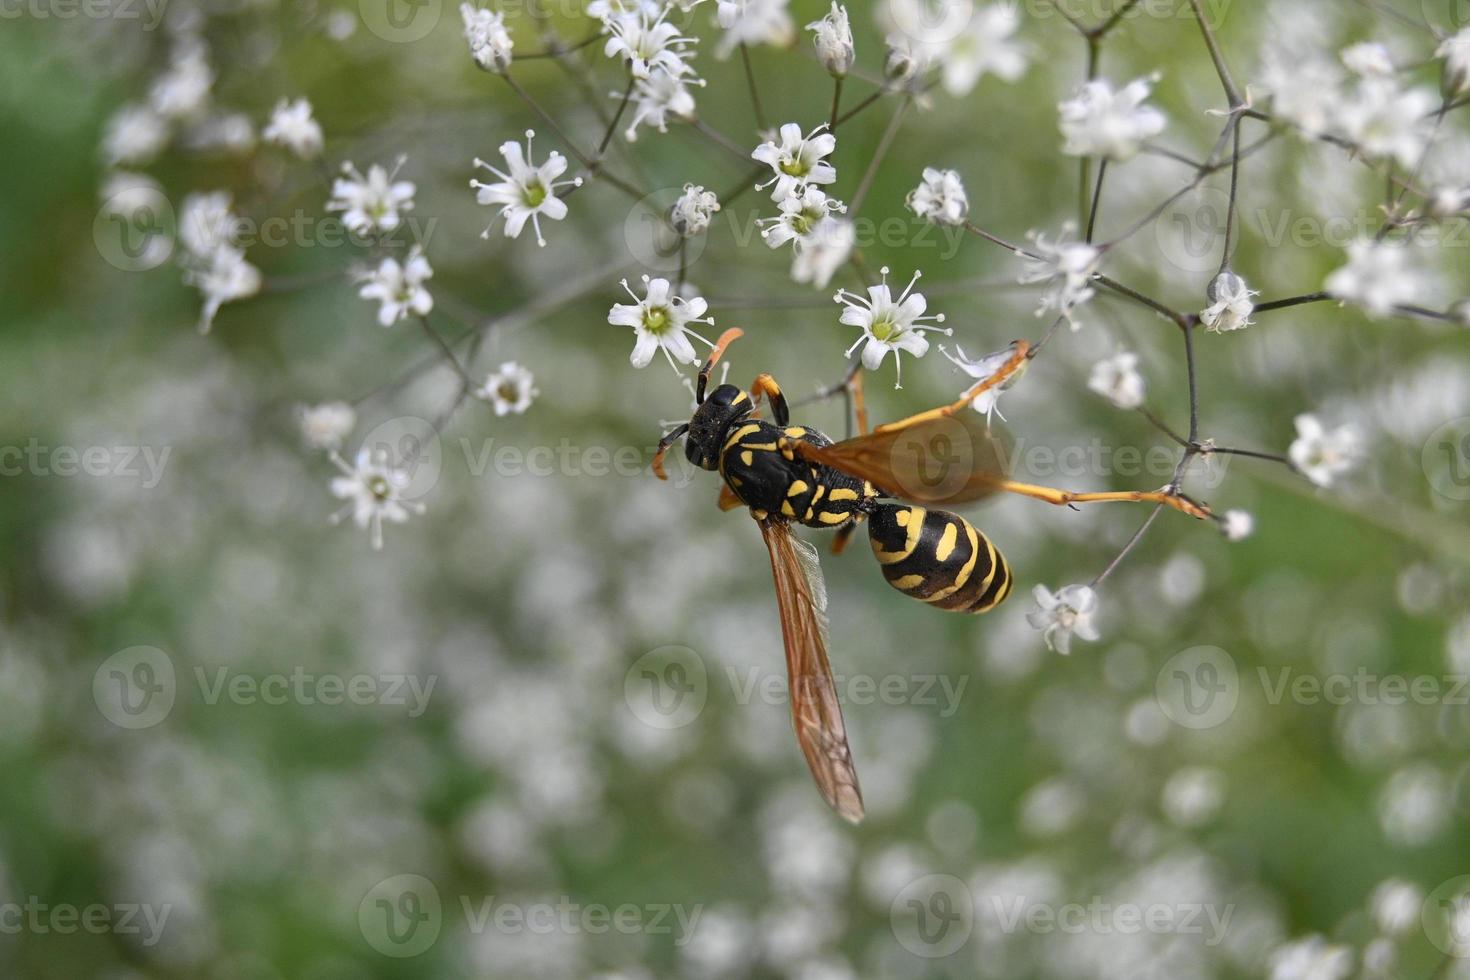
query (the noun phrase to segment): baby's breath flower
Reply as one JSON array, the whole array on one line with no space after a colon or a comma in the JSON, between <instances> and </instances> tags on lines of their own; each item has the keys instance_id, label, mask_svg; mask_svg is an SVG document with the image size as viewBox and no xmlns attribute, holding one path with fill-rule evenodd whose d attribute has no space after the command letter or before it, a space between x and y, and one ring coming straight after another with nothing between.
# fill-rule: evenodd
<instances>
[{"instance_id":1,"label":"baby's breath flower","mask_svg":"<svg viewBox=\"0 0 1470 980\"><path fill-rule=\"evenodd\" d=\"M1352 426L1346 425L1328 431L1314 414L1300 414L1294 420L1298 436L1289 447L1288 456L1295 468L1312 482L1323 487L1329 486L1335 478L1349 472L1362 456L1360 436Z\"/></svg>"},{"instance_id":2,"label":"baby's breath flower","mask_svg":"<svg viewBox=\"0 0 1470 980\"><path fill-rule=\"evenodd\" d=\"M826 124L822 124L804 137L798 123L786 123L779 128L779 142L771 141L764 142L751 153L752 158L772 168L775 177L756 186L759 190L774 185L771 199L778 202L796 193L800 184L830 184L836 180L836 171L832 164L823 159L835 151L837 137L826 130Z\"/></svg>"},{"instance_id":3,"label":"baby's breath flower","mask_svg":"<svg viewBox=\"0 0 1470 980\"><path fill-rule=\"evenodd\" d=\"M1368 41L1355 44L1342 50L1340 56L1343 63L1351 72L1363 77L1391 77L1395 70L1392 60L1387 48L1381 43Z\"/></svg>"},{"instance_id":4,"label":"baby's breath flower","mask_svg":"<svg viewBox=\"0 0 1470 980\"><path fill-rule=\"evenodd\" d=\"M323 134L320 125L313 117L312 106L306 98L300 98L293 102L283 99L277 102L268 124L261 132L262 139L268 143L285 147L301 159L311 159L320 154L323 146Z\"/></svg>"},{"instance_id":5,"label":"baby's breath flower","mask_svg":"<svg viewBox=\"0 0 1470 980\"><path fill-rule=\"evenodd\" d=\"M160 116L176 119L185 119L199 116L208 106L215 75L207 59L207 53L202 43L185 43L172 54L169 68L154 81L150 89L150 105Z\"/></svg>"},{"instance_id":6,"label":"baby's breath flower","mask_svg":"<svg viewBox=\"0 0 1470 980\"><path fill-rule=\"evenodd\" d=\"M686 183L680 196L675 202L670 211L670 222L676 232L685 237L691 237L707 230L711 222L713 214L721 209L715 193L707 190L702 186Z\"/></svg>"},{"instance_id":7,"label":"baby's breath flower","mask_svg":"<svg viewBox=\"0 0 1470 980\"><path fill-rule=\"evenodd\" d=\"M410 315L425 316L433 309L433 299L423 283L434 274L419 245L413 245L403 263L391 257L384 258L375 270L362 276L364 284L359 291L360 298L380 301L378 320L381 326L388 327Z\"/></svg>"},{"instance_id":8,"label":"baby's breath flower","mask_svg":"<svg viewBox=\"0 0 1470 980\"><path fill-rule=\"evenodd\" d=\"M146 106L132 104L121 107L109 120L102 141L102 154L110 165L141 165L152 161L168 142L169 130L167 122L158 114Z\"/></svg>"},{"instance_id":9,"label":"baby's breath flower","mask_svg":"<svg viewBox=\"0 0 1470 980\"><path fill-rule=\"evenodd\" d=\"M1031 627L1042 631L1044 640L1049 648L1064 655L1070 654L1070 642L1073 634L1087 641L1096 641L1101 636L1091 619L1096 613L1098 602L1096 593L1090 586L1077 584L1064 586L1055 593L1044 585L1037 584L1032 591L1037 608L1026 614Z\"/></svg>"},{"instance_id":10,"label":"baby's breath flower","mask_svg":"<svg viewBox=\"0 0 1470 980\"><path fill-rule=\"evenodd\" d=\"M844 77L851 68L855 55L854 44L846 8L833 0L829 13L819 20L806 25L806 29L815 32L814 43L819 60L830 73L839 78Z\"/></svg>"},{"instance_id":11,"label":"baby's breath flower","mask_svg":"<svg viewBox=\"0 0 1470 980\"><path fill-rule=\"evenodd\" d=\"M340 448L342 441L349 435L356 423L356 413L352 406L346 402L336 401L310 406L299 406L297 413L297 420L303 439L311 449L334 450Z\"/></svg>"},{"instance_id":12,"label":"baby's breath flower","mask_svg":"<svg viewBox=\"0 0 1470 980\"><path fill-rule=\"evenodd\" d=\"M1254 309L1252 298L1259 293L1249 290L1242 278L1227 269L1215 277L1207 288L1207 298L1210 304L1200 314L1200 319L1209 331L1222 332L1245 328L1251 325L1250 316Z\"/></svg>"},{"instance_id":13,"label":"baby's breath flower","mask_svg":"<svg viewBox=\"0 0 1470 980\"><path fill-rule=\"evenodd\" d=\"M1419 924L1424 895L1418 885L1403 879L1387 879L1379 884L1370 895L1370 906L1375 922L1382 933L1392 936L1403 936Z\"/></svg>"},{"instance_id":14,"label":"baby's breath flower","mask_svg":"<svg viewBox=\"0 0 1470 980\"><path fill-rule=\"evenodd\" d=\"M567 170L567 160L557 151L550 152L545 162L538 166L530 161L534 131L527 129L525 147L514 141L504 142L499 148L509 173L503 172L477 157L473 162L475 166L485 169L499 178L499 182L488 184L472 178L469 185L477 191L477 202L482 205L501 206L496 218L505 217L505 237L518 237L528 219L532 221L539 247L546 245L539 223L541 215L558 222L566 216L568 207L556 193L557 187L582 185L581 177L563 181L555 180ZM487 239L493 220L480 235Z\"/></svg>"},{"instance_id":15,"label":"baby's breath flower","mask_svg":"<svg viewBox=\"0 0 1470 980\"><path fill-rule=\"evenodd\" d=\"M1348 246L1348 264L1330 274L1325 283L1326 291L1336 299L1358 305L1372 316L1382 316L1392 313L1397 305L1414 302L1420 295L1426 284L1423 272L1416 268L1408 245L1387 241L1361 240Z\"/></svg>"},{"instance_id":16,"label":"baby's breath flower","mask_svg":"<svg viewBox=\"0 0 1470 980\"><path fill-rule=\"evenodd\" d=\"M856 228L851 220L829 216L820 221L809 235L795 243L795 250L790 275L796 283L809 283L820 290L826 288L835 272L848 260L856 240Z\"/></svg>"},{"instance_id":17,"label":"baby's breath flower","mask_svg":"<svg viewBox=\"0 0 1470 980\"><path fill-rule=\"evenodd\" d=\"M1238 509L1230 509L1225 511L1220 520L1221 531L1227 540L1231 542L1238 542L1250 536L1254 529L1254 518L1249 512Z\"/></svg>"},{"instance_id":18,"label":"baby's breath flower","mask_svg":"<svg viewBox=\"0 0 1470 980\"><path fill-rule=\"evenodd\" d=\"M921 358L930 347L924 332L953 333L949 329L926 325L924 321L943 322L944 315L925 315L927 304L923 295L912 290L921 274L917 269L904 291L895 300L886 281L889 268L881 269L882 281L879 285L869 286L865 297L840 288L834 296L835 301L844 305L840 318L841 324L861 327L863 334L846 352L848 357L862 345L862 364L869 370L878 370L889 351L895 352L896 368L896 388L901 387L901 353L906 352Z\"/></svg>"},{"instance_id":19,"label":"baby's breath flower","mask_svg":"<svg viewBox=\"0 0 1470 980\"><path fill-rule=\"evenodd\" d=\"M495 372L489 375L483 385L474 391L475 396L491 404L497 416L509 414L522 414L528 409L539 392L534 385L533 372L513 361L503 363Z\"/></svg>"},{"instance_id":20,"label":"baby's breath flower","mask_svg":"<svg viewBox=\"0 0 1470 980\"><path fill-rule=\"evenodd\" d=\"M247 298L256 294L261 287L262 278L258 269L245 260L243 249L230 245L219 245L208 254L186 256L184 278L186 283L199 289L203 295L204 303L199 324L200 333L208 333L221 306L225 303Z\"/></svg>"},{"instance_id":21,"label":"baby's breath flower","mask_svg":"<svg viewBox=\"0 0 1470 980\"><path fill-rule=\"evenodd\" d=\"M1108 399L1116 407L1127 410L1136 409L1143 404L1145 396L1145 382L1137 368L1138 358L1136 354L1124 351L1096 363L1092 369L1088 383L1090 390Z\"/></svg>"},{"instance_id":22,"label":"baby's breath flower","mask_svg":"<svg viewBox=\"0 0 1470 980\"><path fill-rule=\"evenodd\" d=\"M965 29L954 37L936 55L935 61L942 67L942 85L950 95L960 96L970 93L986 74L992 74L1007 82L1014 82L1024 74L1027 67L1026 47L1014 39L1020 20L1016 4L998 3L976 9Z\"/></svg>"},{"instance_id":23,"label":"baby's breath flower","mask_svg":"<svg viewBox=\"0 0 1470 980\"><path fill-rule=\"evenodd\" d=\"M922 172L922 181L906 198L906 206L921 218L936 224L951 225L962 225L967 219L969 207L967 196L959 174L953 170L941 170L934 168L925 168Z\"/></svg>"},{"instance_id":24,"label":"baby's breath flower","mask_svg":"<svg viewBox=\"0 0 1470 980\"><path fill-rule=\"evenodd\" d=\"M1465 27L1454 35L1444 40L1436 51L1436 55L1444 60L1444 89L1456 97L1470 91L1470 27Z\"/></svg>"},{"instance_id":25,"label":"baby's breath flower","mask_svg":"<svg viewBox=\"0 0 1470 980\"><path fill-rule=\"evenodd\" d=\"M465 1L459 7L464 27L463 32L473 59L480 67L493 72L502 73L511 65L513 41L504 24L504 13L478 7Z\"/></svg>"},{"instance_id":26,"label":"baby's breath flower","mask_svg":"<svg viewBox=\"0 0 1470 980\"><path fill-rule=\"evenodd\" d=\"M788 243L799 243L811 236L829 214L845 212L847 206L839 201L830 199L819 187L805 184L798 193L784 199L779 204L780 216L762 219L757 222L762 226L761 233L769 248L777 248Z\"/></svg>"},{"instance_id":27,"label":"baby's breath flower","mask_svg":"<svg viewBox=\"0 0 1470 980\"><path fill-rule=\"evenodd\" d=\"M694 364L699 359L688 336L692 336L713 348L713 343L688 328L689 323L713 324L713 320L704 316L708 306L704 298L696 297L686 300L672 293L670 282L662 278L652 279L644 275L645 296L641 299L633 292L626 279L621 283L634 302L630 304L615 304L609 311L608 320L612 325L632 327L637 338L630 359L635 368L647 367L656 351L661 349L677 374L677 363Z\"/></svg>"},{"instance_id":28,"label":"baby's breath flower","mask_svg":"<svg viewBox=\"0 0 1470 980\"><path fill-rule=\"evenodd\" d=\"M1095 79L1084 84L1073 98L1059 104L1061 132L1065 139L1063 153L1078 156L1098 156L1117 161L1128 160L1137 153L1143 141L1164 131L1166 121L1161 111L1145 104L1158 75L1135 79L1116 91L1106 79Z\"/></svg>"},{"instance_id":29,"label":"baby's breath flower","mask_svg":"<svg viewBox=\"0 0 1470 980\"><path fill-rule=\"evenodd\" d=\"M647 79L636 79L630 99L632 107L632 118L623 135L628 142L636 141L639 125L650 124L661 133L666 133L669 116L686 120L694 118L696 107L694 97L687 87L691 84L704 85L703 80L685 76L676 76L660 70ZM623 92L613 92L614 97L621 99Z\"/></svg>"},{"instance_id":30,"label":"baby's breath flower","mask_svg":"<svg viewBox=\"0 0 1470 980\"><path fill-rule=\"evenodd\" d=\"M1039 302L1036 316L1052 312L1067 319L1074 331L1081 325L1072 317L1073 311L1096 295L1091 283L1102 255L1100 250L1087 243L1068 241L1076 227L1068 222L1054 241L1048 241L1043 233L1032 231L1026 236L1033 244L1031 251L1035 257L1023 257L1023 267L1018 279L1021 284L1045 283L1049 287Z\"/></svg>"},{"instance_id":31,"label":"baby's breath flower","mask_svg":"<svg viewBox=\"0 0 1470 980\"><path fill-rule=\"evenodd\" d=\"M1276 949L1268 959L1269 980L1344 980L1353 974L1354 960L1352 949L1341 945L1331 945L1320 935L1315 934L1286 944Z\"/></svg>"},{"instance_id":32,"label":"baby's breath flower","mask_svg":"<svg viewBox=\"0 0 1470 980\"><path fill-rule=\"evenodd\" d=\"M1414 169L1427 145L1429 129L1426 117L1438 104L1439 99L1425 88L1403 89L1391 78L1370 77L1363 80L1339 105L1336 118L1345 138L1356 144L1365 156L1375 159L1393 159L1406 169Z\"/></svg>"},{"instance_id":33,"label":"baby's breath flower","mask_svg":"<svg viewBox=\"0 0 1470 980\"><path fill-rule=\"evenodd\" d=\"M385 449L373 450L365 446L359 451L354 464L350 465L334 452L330 457L342 474L331 481L330 490L335 497L349 502L329 519L335 525L350 513L357 527L369 530L371 545L375 551L383 548L383 522L404 523L411 514L422 514L425 508L420 502L404 499L403 493L411 481L411 475L403 468L392 465Z\"/></svg>"},{"instance_id":34,"label":"baby's breath flower","mask_svg":"<svg viewBox=\"0 0 1470 980\"><path fill-rule=\"evenodd\" d=\"M953 356L941 345L940 350L942 354L977 382L991 378L1012 361L1015 355L1015 345L982 356L977 359L970 359L961 348L957 347ZM998 410L998 401L1002 394L1016 383L1024 373L1027 361L1001 382L982 391L971 400L971 405L974 410L986 416L988 425L993 414L1005 418Z\"/></svg>"},{"instance_id":35,"label":"baby's breath flower","mask_svg":"<svg viewBox=\"0 0 1470 980\"><path fill-rule=\"evenodd\" d=\"M589 0L586 7L587 16L603 22L605 26L609 20L623 15L645 13L656 18L662 6L654 0Z\"/></svg>"},{"instance_id":36,"label":"baby's breath flower","mask_svg":"<svg viewBox=\"0 0 1470 980\"><path fill-rule=\"evenodd\" d=\"M724 31L716 49L716 56L723 59L742 44L751 46L765 44L782 47L791 43L795 36L794 23L787 9L789 0L717 0L716 15L717 23Z\"/></svg>"},{"instance_id":37,"label":"baby's breath flower","mask_svg":"<svg viewBox=\"0 0 1470 980\"><path fill-rule=\"evenodd\" d=\"M640 10L609 17L605 22L609 36L604 46L605 55L624 61L635 79L648 79L656 69L677 77L693 71L686 60L692 53L687 49L696 43L694 38L681 36L678 29L666 21L670 7L664 7L653 14Z\"/></svg>"},{"instance_id":38,"label":"baby's breath flower","mask_svg":"<svg viewBox=\"0 0 1470 980\"><path fill-rule=\"evenodd\" d=\"M343 211L343 222L349 230L359 233L382 232L394 230L400 223L400 212L413 209L416 186L411 182L394 180L405 159L401 156L390 173L377 163L370 166L366 176L359 172L350 161L343 164L342 171L347 176L338 178L333 182L332 197L326 204L327 211Z\"/></svg>"},{"instance_id":39,"label":"baby's breath flower","mask_svg":"<svg viewBox=\"0 0 1470 980\"><path fill-rule=\"evenodd\" d=\"M178 235L181 243L187 251L198 257L207 257L221 246L235 245L242 226L241 219L232 213L231 194L226 191L192 193L186 196L181 206L178 227Z\"/></svg>"}]
</instances>

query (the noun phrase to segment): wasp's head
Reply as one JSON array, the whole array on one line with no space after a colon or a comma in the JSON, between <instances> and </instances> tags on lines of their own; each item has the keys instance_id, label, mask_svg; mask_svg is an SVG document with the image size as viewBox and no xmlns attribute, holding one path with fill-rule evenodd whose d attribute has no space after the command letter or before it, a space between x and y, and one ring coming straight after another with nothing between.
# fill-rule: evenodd
<instances>
[{"instance_id":1,"label":"wasp's head","mask_svg":"<svg viewBox=\"0 0 1470 980\"><path fill-rule=\"evenodd\" d=\"M688 425L686 444L686 457L693 463L707 470L718 469L720 451L731 427L751 413L753 405L748 394L734 385L725 384L718 387L700 404Z\"/></svg>"}]
</instances>

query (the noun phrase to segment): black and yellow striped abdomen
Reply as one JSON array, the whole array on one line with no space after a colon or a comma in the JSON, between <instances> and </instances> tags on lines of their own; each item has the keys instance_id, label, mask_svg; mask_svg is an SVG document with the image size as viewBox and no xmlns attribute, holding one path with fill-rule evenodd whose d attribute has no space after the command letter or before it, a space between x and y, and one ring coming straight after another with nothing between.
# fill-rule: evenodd
<instances>
[{"instance_id":1,"label":"black and yellow striped abdomen","mask_svg":"<svg viewBox=\"0 0 1470 980\"><path fill-rule=\"evenodd\" d=\"M953 513L904 504L880 503L868 517L871 546L889 584L905 594L945 610L967 613L985 612L1002 602L1011 591L1012 579L1008 565L994 545L965 519Z\"/></svg>"},{"instance_id":2,"label":"black and yellow striped abdomen","mask_svg":"<svg viewBox=\"0 0 1470 980\"><path fill-rule=\"evenodd\" d=\"M824 447L832 442L817 430L799 426L780 427L757 419L736 425L727 435L720 454L720 472L737 498L760 514L773 514L814 528L831 529L847 525L862 515L879 492L864 480L798 457L788 443L801 441Z\"/></svg>"}]
</instances>

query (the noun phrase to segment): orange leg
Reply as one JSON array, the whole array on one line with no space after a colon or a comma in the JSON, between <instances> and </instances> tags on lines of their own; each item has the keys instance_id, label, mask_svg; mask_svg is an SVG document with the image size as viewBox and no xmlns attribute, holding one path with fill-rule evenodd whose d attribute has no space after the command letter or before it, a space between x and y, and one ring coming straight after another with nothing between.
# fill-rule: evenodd
<instances>
[{"instance_id":1,"label":"orange leg","mask_svg":"<svg viewBox=\"0 0 1470 980\"><path fill-rule=\"evenodd\" d=\"M969 406L983 392L1002 385L1012 378L1026 365L1029 345L1024 339L1013 342L1013 356L992 375L977 382L956 401L948 405L916 414L900 420L877 427L875 433L898 431L920 423L943 417L951 417Z\"/></svg>"},{"instance_id":2,"label":"orange leg","mask_svg":"<svg viewBox=\"0 0 1470 980\"><path fill-rule=\"evenodd\" d=\"M869 421L866 408L863 384L863 372L860 365L849 382L849 390L851 395L857 430L859 436L867 435L869 431Z\"/></svg>"},{"instance_id":3,"label":"orange leg","mask_svg":"<svg viewBox=\"0 0 1470 980\"><path fill-rule=\"evenodd\" d=\"M728 511L743 506L743 503L730 487L726 484L722 483L720 486L719 494L717 503L721 511Z\"/></svg>"},{"instance_id":4,"label":"orange leg","mask_svg":"<svg viewBox=\"0 0 1470 980\"><path fill-rule=\"evenodd\" d=\"M1190 516L1202 519L1214 517L1210 509L1181 495L1162 492L1135 491L1095 492L1080 493L1006 480L998 480L995 485L997 489L1022 495L1060 506L1082 503L1103 502L1149 502L1170 507Z\"/></svg>"},{"instance_id":5,"label":"orange leg","mask_svg":"<svg viewBox=\"0 0 1470 980\"><path fill-rule=\"evenodd\" d=\"M770 374L762 373L751 383L750 390L753 405L758 407L763 396L767 396L771 403L775 424L784 428L789 422L789 409L780 386Z\"/></svg>"}]
</instances>

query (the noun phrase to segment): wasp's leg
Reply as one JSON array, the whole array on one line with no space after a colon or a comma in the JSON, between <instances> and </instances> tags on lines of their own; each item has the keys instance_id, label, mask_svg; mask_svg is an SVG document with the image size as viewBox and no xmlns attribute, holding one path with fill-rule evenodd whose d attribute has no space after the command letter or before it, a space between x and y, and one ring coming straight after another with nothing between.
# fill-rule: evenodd
<instances>
[{"instance_id":1,"label":"wasp's leg","mask_svg":"<svg viewBox=\"0 0 1470 980\"><path fill-rule=\"evenodd\" d=\"M727 484L721 483L717 503L721 511L728 511L743 506L743 502Z\"/></svg>"},{"instance_id":2,"label":"wasp's leg","mask_svg":"<svg viewBox=\"0 0 1470 980\"><path fill-rule=\"evenodd\" d=\"M789 424L789 409L783 393L779 385L770 374L762 373L751 384L750 391L753 402L758 406L763 395L768 396L770 401L775 423L783 428Z\"/></svg>"},{"instance_id":3,"label":"wasp's leg","mask_svg":"<svg viewBox=\"0 0 1470 980\"><path fill-rule=\"evenodd\" d=\"M849 386L858 434L862 436L869 434L869 421L866 408L863 384L863 372L860 365L858 370L854 372L849 382Z\"/></svg>"},{"instance_id":4,"label":"wasp's leg","mask_svg":"<svg viewBox=\"0 0 1470 980\"><path fill-rule=\"evenodd\" d=\"M1214 516L1208 507L1193 501L1183 495L1161 491L1129 491L1080 493L1007 480L996 481L996 489L1019 494L1060 506L1082 503L1103 502L1148 502L1167 506L1193 517L1207 519Z\"/></svg>"},{"instance_id":5,"label":"wasp's leg","mask_svg":"<svg viewBox=\"0 0 1470 980\"><path fill-rule=\"evenodd\" d=\"M920 423L943 417L951 417L973 403L974 399L986 391L1003 385L1026 365L1030 348L1028 342L1019 340L1013 343L1013 354L1007 362L990 376L979 381L969 389L955 402L877 427L875 432L882 433L902 430Z\"/></svg>"},{"instance_id":6,"label":"wasp's leg","mask_svg":"<svg viewBox=\"0 0 1470 980\"><path fill-rule=\"evenodd\" d=\"M859 524L862 516L858 516L837 530L832 546L832 554L837 555L842 553Z\"/></svg>"}]
</instances>

